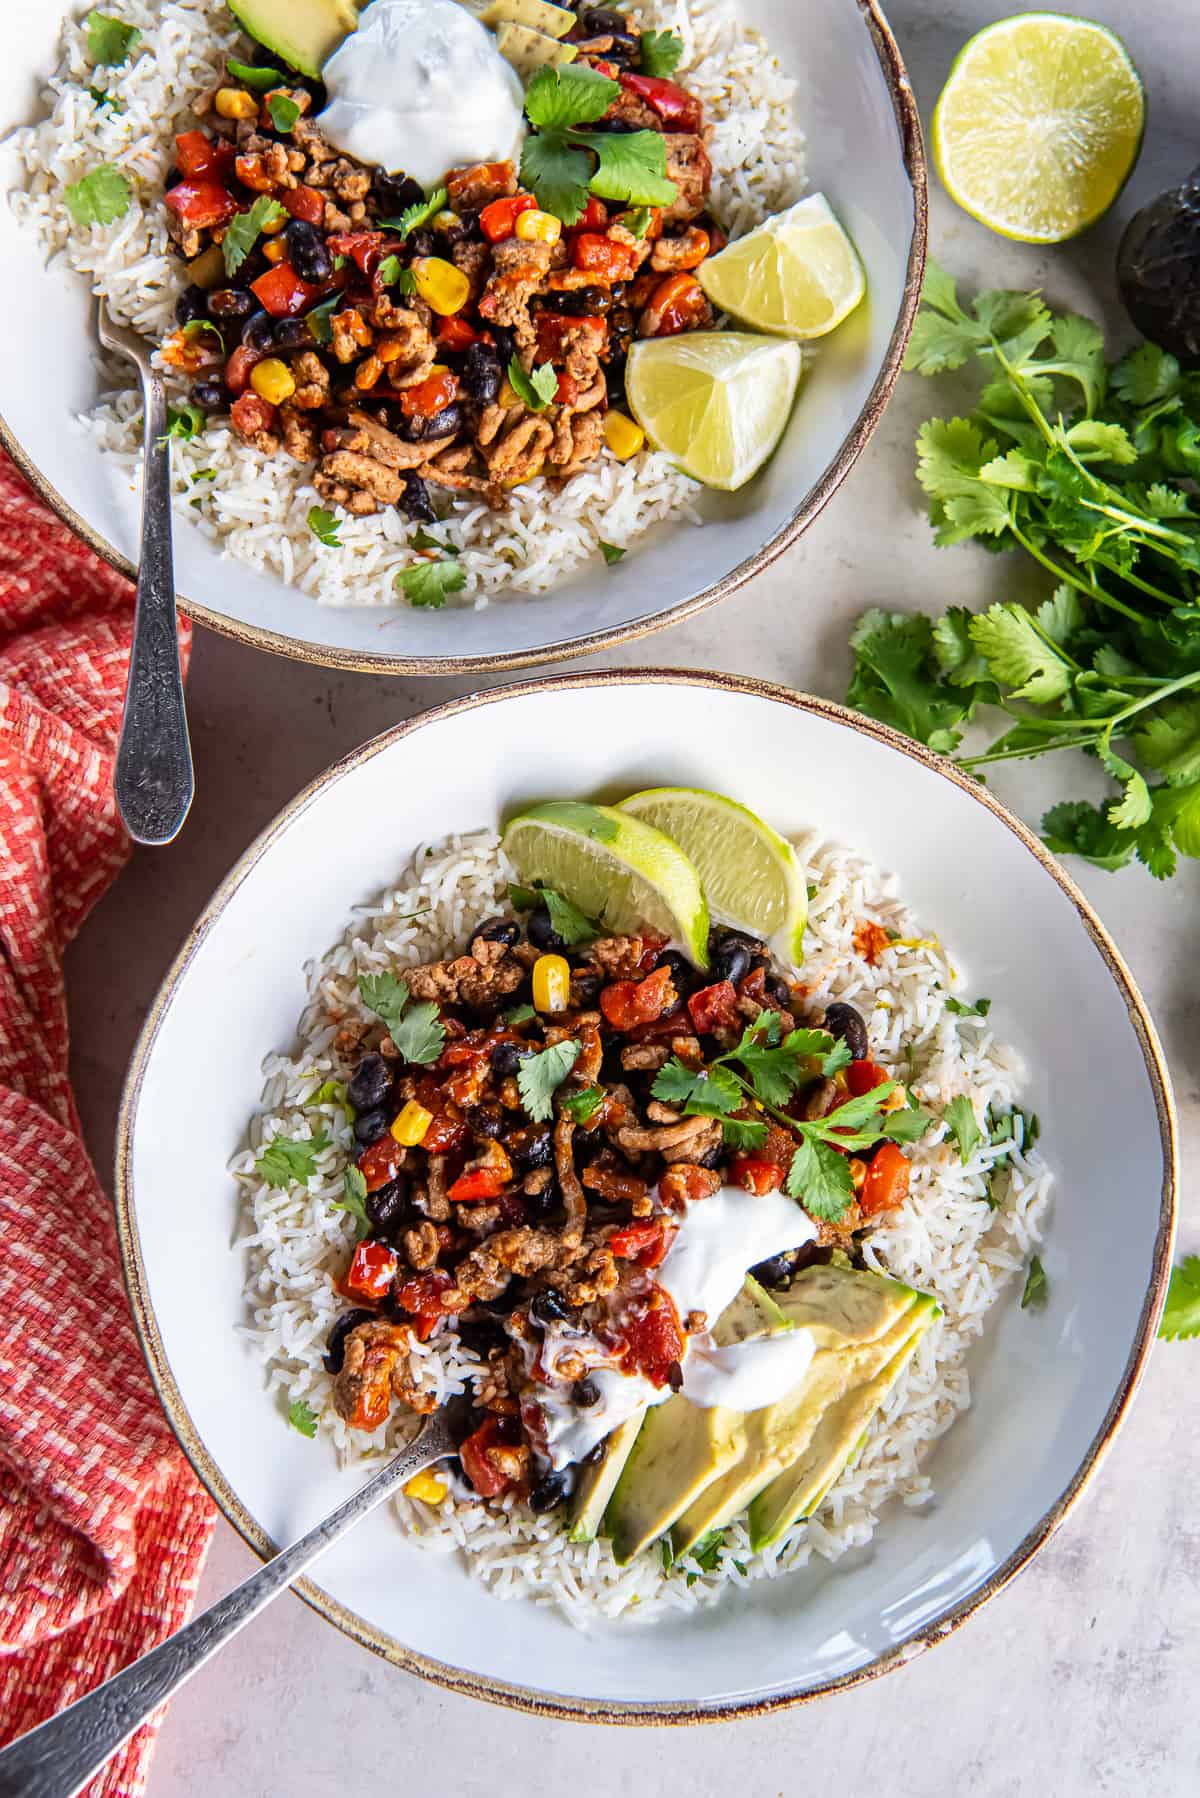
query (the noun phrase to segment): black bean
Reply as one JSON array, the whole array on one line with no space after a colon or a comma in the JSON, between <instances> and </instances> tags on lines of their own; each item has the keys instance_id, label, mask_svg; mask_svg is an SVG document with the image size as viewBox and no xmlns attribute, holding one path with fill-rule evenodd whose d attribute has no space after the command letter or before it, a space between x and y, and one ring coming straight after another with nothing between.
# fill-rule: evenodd
<instances>
[{"instance_id":1,"label":"black bean","mask_svg":"<svg viewBox=\"0 0 1200 1798\"><path fill-rule=\"evenodd\" d=\"M505 1041L500 1043L491 1051L490 1064L493 1073L497 1079L509 1078L516 1075L520 1061L534 1052L532 1048L515 1042Z\"/></svg>"},{"instance_id":2,"label":"black bean","mask_svg":"<svg viewBox=\"0 0 1200 1798\"><path fill-rule=\"evenodd\" d=\"M466 1120L475 1138L482 1140L494 1140L499 1138L505 1127L506 1117L498 1103L492 1101L468 1108L466 1115Z\"/></svg>"},{"instance_id":3,"label":"black bean","mask_svg":"<svg viewBox=\"0 0 1200 1798\"><path fill-rule=\"evenodd\" d=\"M795 1269L792 1257L785 1253L771 1258L751 1269L751 1276L763 1286L775 1290L785 1290L790 1287Z\"/></svg>"},{"instance_id":4,"label":"black bean","mask_svg":"<svg viewBox=\"0 0 1200 1798\"><path fill-rule=\"evenodd\" d=\"M356 1141L363 1147L369 1146L380 1140L387 1132L393 1114L381 1106L360 1112L354 1122L353 1131Z\"/></svg>"},{"instance_id":5,"label":"black bean","mask_svg":"<svg viewBox=\"0 0 1200 1798\"><path fill-rule=\"evenodd\" d=\"M640 48L640 40L628 34L613 34L610 46L604 53L604 59L618 69L631 69L638 55Z\"/></svg>"},{"instance_id":6,"label":"black bean","mask_svg":"<svg viewBox=\"0 0 1200 1798\"><path fill-rule=\"evenodd\" d=\"M551 1178L539 1193L523 1195L529 1223L540 1222L551 1216L561 1205L561 1192L556 1176Z\"/></svg>"},{"instance_id":7,"label":"black bean","mask_svg":"<svg viewBox=\"0 0 1200 1798\"><path fill-rule=\"evenodd\" d=\"M460 1321L457 1326L459 1340L482 1359L486 1360L489 1350L506 1346L508 1339L504 1327L494 1317L483 1317L478 1319Z\"/></svg>"},{"instance_id":8,"label":"black bean","mask_svg":"<svg viewBox=\"0 0 1200 1798\"><path fill-rule=\"evenodd\" d=\"M182 326L206 314L208 296L203 289L195 285L189 285L177 298L175 312L177 323Z\"/></svg>"},{"instance_id":9,"label":"black bean","mask_svg":"<svg viewBox=\"0 0 1200 1798\"><path fill-rule=\"evenodd\" d=\"M397 218L408 208L424 201L426 195L419 183L407 176L389 174L378 168L372 178L372 191L381 209L382 216Z\"/></svg>"},{"instance_id":10,"label":"black bean","mask_svg":"<svg viewBox=\"0 0 1200 1798\"><path fill-rule=\"evenodd\" d=\"M369 1053L361 1059L347 1087L347 1097L357 1111L368 1110L383 1104L391 1091L393 1083L393 1070L391 1064L379 1053Z\"/></svg>"},{"instance_id":11,"label":"black bean","mask_svg":"<svg viewBox=\"0 0 1200 1798\"><path fill-rule=\"evenodd\" d=\"M725 1143L719 1139L713 1146L704 1152L699 1161L699 1165L710 1170L714 1169L719 1165L725 1154Z\"/></svg>"},{"instance_id":12,"label":"black bean","mask_svg":"<svg viewBox=\"0 0 1200 1798\"><path fill-rule=\"evenodd\" d=\"M285 235L290 262L302 280L315 284L328 280L333 271L333 259L323 237L316 227L304 220L293 218L286 228Z\"/></svg>"},{"instance_id":13,"label":"black bean","mask_svg":"<svg viewBox=\"0 0 1200 1798\"><path fill-rule=\"evenodd\" d=\"M566 947L564 940L553 927L548 908L543 904L539 904L529 914L526 925L526 929L529 940L533 945L544 952L559 953Z\"/></svg>"},{"instance_id":14,"label":"black bean","mask_svg":"<svg viewBox=\"0 0 1200 1798\"><path fill-rule=\"evenodd\" d=\"M566 316L582 317L606 314L614 301L611 293L597 286L587 286L554 295L549 308Z\"/></svg>"},{"instance_id":15,"label":"black bean","mask_svg":"<svg viewBox=\"0 0 1200 1798\"><path fill-rule=\"evenodd\" d=\"M241 342L243 346L264 354L273 346L276 321L264 310L258 310L246 321L241 333Z\"/></svg>"},{"instance_id":16,"label":"black bean","mask_svg":"<svg viewBox=\"0 0 1200 1798\"><path fill-rule=\"evenodd\" d=\"M626 357L623 355L604 365L607 397L610 407L623 407L626 400Z\"/></svg>"},{"instance_id":17,"label":"black bean","mask_svg":"<svg viewBox=\"0 0 1200 1798\"><path fill-rule=\"evenodd\" d=\"M586 32L591 36L612 35L628 35L629 19L617 10L606 7L588 7L580 11L580 21Z\"/></svg>"},{"instance_id":18,"label":"black bean","mask_svg":"<svg viewBox=\"0 0 1200 1798\"><path fill-rule=\"evenodd\" d=\"M408 1181L403 1175L399 1175L391 1181L366 1195L365 1208L374 1230L382 1234L387 1234L413 1221L415 1214L408 1197Z\"/></svg>"},{"instance_id":19,"label":"black bean","mask_svg":"<svg viewBox=\"0 0 1200 1798\"><path fill-rule=\"evenodd\" d=\"M324 1367L331 1375L341 1372L344 1361L346 1336L360 1324L371 1321L375 1315L370 1309L356 1308L339 1314L331 1328L326 1343L326 1353L323 1360Z\"/></svg>"},{"instance_id":20,"label":"black bean","mask_svg":"<svg viewBox=\"0 0 1200 1798\"><path fill-rule=\"evenodd\" d=\"M169 165L163 180L164 191L168 191L182 180L182 175L177 165Z\"/></svg>"},{"instance_id":21,"label":"black bean","mask_svg":"<svg viewBox=\"0 0 1200 1798\"><path fill-rule=\"evenodd\" d=\"M603 982L600 974L590 971L572 973L571 983L572 1003L579 1008L586 1009L594 1007L598 999Z\"/></svg>"},{"instance_id":22,"label":"black bean","mask_svg":"<svg viewBox=\"0 0 1200 1798\"><path fill-rule=\"evenodd\" d=\"M530 1307L530 1317L538 1324L545 1326L558 1322L569 1321L572 1315L571 1309L558 1291L553 1288L547 1288L537 1294Z\"/></svg>"},{"instance_id":23,"label":"black bean","mask_svg":"<svg viewBox=\"0 0 1200 1798\"><path fill-rule=\"evenodd\" d=\"M467 210L459 214L457 223L439 229L439 233L449 247L472 241L482 241L483 235L478 210Z\"/></svg>"},{"instance_id":24,"label":"black bean","mask_svg":"<svg viewBox=\"0 0 1200 1798\"><path fill-rule=\"evenodd\" d=\"M508 947L512 947L519 939L521 934L520 925L513 919L498 917L487 921L472 934L468 948L468 953L477 940L502 942Z\"/></svg>"},{"instance_id":25,"label":"black bean","mask_svg":"<svg viewBox=\"0 0 1200 1798\"><path fill-rule=\"evenodd\" d=\"M500 357L493 345L477 342L470 345L466 353L464 373L464 384L469 398L481 406L494 403L500 390L503 372Z\"/></svg>"},{"instance_id":26,"label":"black bean","mask_svg":"<svg viewBox=\"0 0 1200 1798\"><path fill-rule=\"evenodd\" d=\"M412 258L422 258L435 255L437 247L436 238L433 230L424 227L411 231L406 240L409 253Z\"/></svg>"},{"instance_id":27,"label":"black bean","mask_svg":"<svg viewBox=\"0 0 1200 1798\"><path fill-rule=\"evenodd\" d=\"M463 414L461 405L454 401L426 421L426 427L423 435L431 439L457 433L463 429Z\"/></svg>"},{"instance_id":28,"label":"black bean","mask_svg":"<svg viewBox=\"0 0 1200 1798\"><path fill-rule=\"evenodd\" d=\"M551 1167L554 1160L553 1134L549 1126L536 1124L522 1127L512 1132L505 1140L505 1147L515 1168L523 1174ZM521 1059L535 1051L526 1047L521 1055Z\"/></svg>"},{"instance_id":29,"label":"black bean","mask_svg":"<svg viewBox=\"0 0 1200 1798\"><path fill-rule=\"evenodd\" d=\"M192 402L209 412L223 409L226 403L224 389L221 382L212 379L196 382L191 389Z\"/></svg>"},{"instance_id":30,"label":"black bean","mask_svg":"<svg viewBox=\"0 0 1200 1798\"><path fill-rule=\"evenodd\" d=\"M494 324L489 328L503 367L507 368L517 348L515 335L510 327Z\"/></svg>"},{"instance_id":31,"label":"black bean","mask_svg":"<svg viewBox=\"0 0 1200 1798\"><path fill-rule=\"evenodd\" d=\"M790 988L785 980L777 975L769 974L765 982L765 991L768 997L777 1005L785 1009L790 1009L793 1001Z\"/></svg>"},{"instance_id":32,"label":"black bean","mask_svg":"<svg viewBox=\"0 0 1200 1798\"><path fill-rule=\"evenodd\" d=\"M407 517L416 522L425 523L435 521L437 515L426 483L416 472L408 472L404 477L404 492L397 504Z\"/></svg>"},{"instance_id":33,"label":"black bean","mask_svg":"<svg viewBox=\"0 0 1200 1798\"><path fill-rule=\"evenodd\" d=\"M572 1402L582 1408L590 1408L598 1403L601 1395L600 1390L594 1381L588 1378L582 1378L573 1385L571 1393Z\"/></svg>"},{"instance_id":34,"label":"black bean","mask_svg":"<svg viewBox=\"0 0 1200 1798\"><path fill-rule=\"evenodd\" d=\"M749 971L750 955L744 945L736 942L721 943L710 958L709 978L713 982L728 981L736 987Z\"/></svg>"},{"instance_id":35,"label":"black bean","mask_svg":"<svg viewBox=\"0 0 1200 1798\"><path fill-rule=\"evenodd\" d=\"M869 1055L869 1040L866 1024L858 1011L848 1004L836 1002L827 1008L824 1021L824 1028L837 1039L845 1041L853 1059L857 1061L867 1059Z\"/></svg>"},{"instance_id":36,"label":"black bean","mask_svg":"<svg viewBox=\"0 0 1200 1798\"><path fill-rule=\"evenodd\" d=\"M273 335L273 346L277 349L314 349L314 338L305 317L280 320L276 325Z\"/></svg>"},{"instance_id":37,"label":"black bean","mask_svg":"<svg viewBox=\"0 0 1200 1798\"><path fill-rule=\"evenodd\" d=\"M569 1484L569 1477L566 1470L549 1472L532 1490L528 1500L531 1510L539 1514L549 1512L562 1504L567 1496Z\"/></svg>"},{"instance_id":38,"label":"black bean","mask_svg":"<svg viewBox=\"0 0 1200 1798\"><path fill-rule=\"evenodd\" d=\"M250 292L241 288L232 287L213 290L207 297L207 307L210 316L217 321L246 319L255 309L257 301Z\"/></svg>"},{"instance_id":39,"label":"black bean","mask_svg":"<svg viewBox=\"0 0 1200 1798\"><path fill-rule=\"evenodd\" d=\"M684 997L698 984L696 971L686 957L676 950L666 950L659 957L656 963L656 970L665 967L670 968L672 982L680 999Z\"/></svg>"}]
</instances>

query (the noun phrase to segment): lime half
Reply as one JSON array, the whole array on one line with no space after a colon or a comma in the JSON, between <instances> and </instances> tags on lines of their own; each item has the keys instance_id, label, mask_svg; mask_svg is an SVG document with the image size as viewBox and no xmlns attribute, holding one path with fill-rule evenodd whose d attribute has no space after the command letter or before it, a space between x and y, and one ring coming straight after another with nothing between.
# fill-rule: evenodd
<instances>
[{"instance_id":1,"label":"lime half","mask_svg":"<svg viewBox=\"0 0 1200 1798\"><path fill-rule=\"evenodd\" d=\"M1026 242L1053 243L1072 237L1099 219L1112 204L1137 160L1145 122L1145 97L1140 77L1122 42L1111 30L1087 20L1047 12L1024 14L994 23L969 40L954 65L932 116L932 149L938 172L950 196L970 214L1003 236Z\"/></svg>"},{"instance_id":2,"label":"lime half","mask_svg":"<svg viewBox=\"0 0 1200 1798\"><path fill-rule=\"evenodd\" d=\"M538 882L559 891L589 917L616 933L632 933L645 924L682 944L690 959L702 968L707 966L708 908L697 870L673 841L646 823L611 807L564 801L540 804L514 817L506 827L501 846L525 883Z\"/></svg>"},{"instance_id":3,"label":"lime half","mask_svg":"<svg viewBox=\"0 0 1200 1798\"><path fill-rule=\"evenodd\" d=\"M865 279L858 255L822 193L810 196L771 218L700 265L696 277L713 303L742 322L764 332L797 339L817 338L836 328L859 303L865 293Z\"/></svg>"},{"instance_id":4,"label":"lime half","mask_svg":"<svg viewBox=\"0 0 1200 1798\"><path fill-rule=\"evenodd\" d=\"M800 375L801 353L797 344L776 338L724 331L700 332L636 342L629 351L626 386L629 404L653 446L670 454L683 471L708 486L729 490L742 487L772 454L787 424Z\"/></svg>"},{"instance_id":5,"label":"lime half","mask_svg":"<svg viewBox=\"0 0 1200 1798\"><path fill-rule=\"evenodd\" d=\"M806 881L792 846L752 811L723 795L700 789L666 787L642 791L621 802L618 809L651 825L673 839L697 869L711 912L764 938L774 940L782 957L794 965L801 963L808 905Z\"/></svg>"}]
</instances>

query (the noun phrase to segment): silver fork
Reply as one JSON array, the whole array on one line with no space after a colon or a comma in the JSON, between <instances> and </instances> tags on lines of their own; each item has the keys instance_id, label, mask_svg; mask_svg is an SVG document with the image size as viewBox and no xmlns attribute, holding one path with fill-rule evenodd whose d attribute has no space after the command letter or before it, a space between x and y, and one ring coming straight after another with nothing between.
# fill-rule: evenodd
<instances>
[{"instance_id":1,"label":"silver fork","mask_svg":"<svg viewBox=\"0 0 1200 1798\"><path fill-rule=\"evenodd\" d=\"M114 777L116 803L129 834L139 843L158 845L170 842L181 829L194 796L194 777L178 648L172 545L170 465L166 393L162 375L152 366L148 344L134 332L115 323L102 298L98 301L97 332L102 346L124 357L137 368L143 396L144 446L142 529L132 648Z\"/></svg>"},{"instance_id":2,"label":"silver fork","mask_svg":"<svg viewBox=\"0 0 1200 1798\"><path fill-rule=\"evenodd\" d=\"M317 1557L419 1471L458 1451L453 1421L465 1408L452 1399L446 1408L426 1420L416 1439L318 1526L272 1558L233 1591L156 1648L56 1716L0 1750L0 1798L74 1798L143 1721L276 1596L302 1574Z\"/></svg>"}]
</instances>

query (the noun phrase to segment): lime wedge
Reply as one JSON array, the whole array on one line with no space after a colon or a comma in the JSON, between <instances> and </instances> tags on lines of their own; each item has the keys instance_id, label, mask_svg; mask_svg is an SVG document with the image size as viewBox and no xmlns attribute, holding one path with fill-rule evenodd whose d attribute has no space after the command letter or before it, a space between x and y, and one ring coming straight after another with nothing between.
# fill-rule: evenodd
<instances>
[{"instance_id":1,"label":"lime wedge","mask_svg":"<svg viewBox=\"0 0 1200 1798\"><path fill-rule=\"evenodd\" d=\"M616 933L632 933L645 924L681 944L690 959L702 968L707 966L708 908L697 871L674 842L649 825L612 807L566 801L543 803L515 816L505 828L501 846L525 883L539 882L560 892L588 916Z\"/></svg>"},{"instance_id":2,"label":"lime wedge","mask_svg":"<svg viewBox=\"0 0 1200 1798\"><path fill-rule=\"evenodd\" d=\"M630 406L653 446L670 454L683 471L708 486L731 490L741 487L773 453L787 423L800 374L801 352L794 342L735 332L698 332L636 342L629 351L626 387Z\"/></svg>"},{"instance_id":3,"label":"lime wedge","mask_svg":"<svg viewBox=\"0 0 1200 1798\"><path fill-rule=\"evenodd\" d=\"M718 793L697 789L666 787L642 791L621 802L618 809L653 826L673 839L697 869L712 913L766 939L773 939L782 957L794 965L801 964L808 905L806 882L792 846L748 808Z\"/></svg>"},{"instance_id":4,"label":"lime wedge","mask_svg":"<svg viewBox=\"0 0 1200 1798\"><path fill-rule=\"evenodd\" d=\"M1110 29L1090 21L1054 13L1032 12L997 22L970 39L958 57L936 105L932 123L932 153L945 188L963 209L1001 235L1024 242L1053 243L1072 237L1099 219L1110 208L1137 160L1145 123L1145 97L1140 77L1122 42Z\"/></svg>"},{"instance_id":5,"label":"lime wedge","mask_svg":"<svg viewBox=\"0 0 1200 1798\"><path fill-rule=\"evenodd\" d=\"M853 245L821 193L810 196L771 218L700 265L696 276L712 303L755 329L789 338L808 339L823 336L842 322L864 297L864 271Z\"/></svg>"}]
</instances>

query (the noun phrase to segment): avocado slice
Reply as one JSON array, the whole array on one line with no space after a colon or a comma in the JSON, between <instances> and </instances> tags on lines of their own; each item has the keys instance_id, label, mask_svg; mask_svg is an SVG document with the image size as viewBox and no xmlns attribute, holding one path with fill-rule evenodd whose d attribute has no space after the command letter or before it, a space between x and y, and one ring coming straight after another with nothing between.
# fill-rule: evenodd
<instances>
[{"instance_id":1,"label":"avocado slice","mask_svg":"<svg viewBox=\"0 0 1200 1798\"><path fill-rule=\"evenodd\" d=\"M578 22L578 15L573 11L545 0L493 0L478 16L481 23L494 29L505 23L522 25L555 39L564 38Z\"/></svg>"},{"instance_id":2,"label":"avocado slice","mask_svg":"<svg viewBox=\"0 0 1200 1798\"><path fill-rule=\"evenodd\" d=\"M741 1291L721 1315L712 1331L714 1342L722 1347L791 1330L794 1326L767 1290L747 1273Z\"/></svg>"},{"instance_id":3,"label":"avocado slice","mask_svg":"<svg viewBox=\"0 0 1200 1798\"><path fill-rule=\"evenodd\" d=\"M596 1461L585 1466L580 1476L572 1499L568 1539L573 1542L590 1542L596 1538L605 1511L641 1428L645 1414L644 1409L638 1411L617 1428L602 1444L603 1453Z\"/></svg>"},{"instance_id":4,"label":"avocado slice","mask_svg":"<svg viewBox=\"0 0 1200 1798\"><path fill-rule=\"evenodd\" d=\"M562 66L573 62L578 54L576 46L558 42L555 38L525 25L510 22L500 24L497 34L497 46L502 56L523 76L532 76L539 68Z\"/></svg>"},{"instance_id":5,"label":"avocado slice","mask_svg":"<svg viewBox=\"0 0 1200 1798\"><path fill-rule=\"evenodd\" d=\"M359 10L355 0L228 0L229 9L246 32L289 65L308 77L319 77L324 64L347 35L356 29L359 21Z\"/></svg>"},{"instance_id":6,"label":"avocado slice","mask_svg":"<svg viewBox=\"0 0 1200 1798\"><path fill-rule=\"evenodd\" d=\"M646 1546L663 1534L712 1481L718 1478L739 1458L741 1413L724 1407L701 1409L679 1395L648 1412L605 1513L605 1525L617 1564L625 1565Z\"/></svg>"},{"instance_id":7,"label":"avocado slice","mask_svg":"<svg viewBox=\"0 0 1200 1798\"><path fill-rule=\"evenodd\" d=\"M793 1327L811 1330L817 1350L870 1343L892 1327L900 1310L917 1300L918 1292L896 1280L870 1272L830 1264L807 1267L795 1275L790 1288L778 1294L778 1309Z\"/></svg>"},{"instance_id":8,"label":"avocado slice","mask_svg":"<svg viewBox=\"0 0 1200 1798\"><path fill-rule=\"evenodd\" d=\"M752 1549L756 1553L775 1542L794 1522L813 1513L839 1476L861 1440L870 1420L887 1396L927 1328L942 1314L934 1299L922 1294L898 1322L894 1331L862 1353L878 1363L873 1370L826 1409L800 1455L751 1500L748 1518Z\"/></svg>"}]
</instances>

